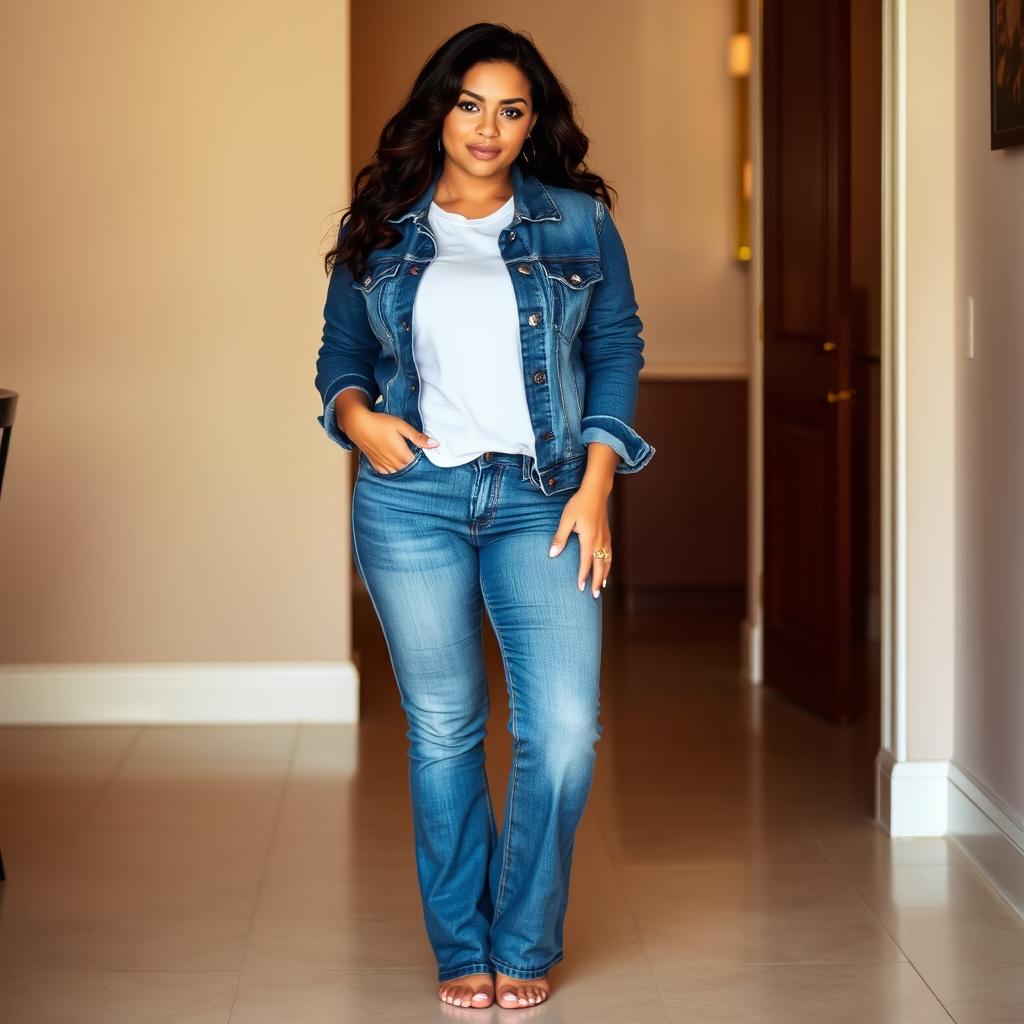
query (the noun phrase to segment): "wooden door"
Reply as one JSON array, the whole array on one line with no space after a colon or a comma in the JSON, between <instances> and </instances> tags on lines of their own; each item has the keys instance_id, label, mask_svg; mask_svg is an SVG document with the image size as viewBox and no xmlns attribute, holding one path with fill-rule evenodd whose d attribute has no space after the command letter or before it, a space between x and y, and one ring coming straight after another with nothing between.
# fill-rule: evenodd
<instances>
[{"instance_id":1,"label":"wooden door","mask_svg":"<svg viewBox=\"0 0 1024 1024\"><path fill-rule=\"evenodd\" d=\"M764 684L812 712L835 722L850 718L854 693L851 660L851 555L852 405L857 396L852 386L850 320L850 44L848 0L765 0L763 13L764 293Z\"/></svg>"}]
</instances>

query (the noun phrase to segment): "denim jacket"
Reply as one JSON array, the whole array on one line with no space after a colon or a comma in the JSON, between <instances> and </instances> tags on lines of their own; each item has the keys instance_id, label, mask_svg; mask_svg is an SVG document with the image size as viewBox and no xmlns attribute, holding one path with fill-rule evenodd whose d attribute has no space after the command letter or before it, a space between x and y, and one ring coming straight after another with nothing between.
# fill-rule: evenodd
<instances>
[{"instance_id":1,"label":"denim jacket","mask_svg":"<svg viewBox=\"0 0 1024 1024\"><path fill-rule=\"evenodd\" d=\"M517 300L526 398L534 433L536 458L530 457L530 475L546 495L577 488L582 480L589 442L604 442L620 456L615 473L634 473L645 467L657 450L633 429L640 367L644 366L642 328L624 247L613 219L601 200L582 191L545 184L513 163L514 217L499 237L499 250L509 270ZM363 278L355 281L344 262L335 263L328 283L322 342L317 358L315 383L324 407L317 419L329 438L348 451L356 446L336 424L334 404L339 391L355 386L366 392L376 409L402 418L423 431L418 401L420 386L411 340L412 313L418 282L438 250L426 217L442 170L438 167L430 187L405 211L389 220L404 231L397 245L371 252ZM416 455L423 450L406 439Z\"/></svg>"}]
</instances>

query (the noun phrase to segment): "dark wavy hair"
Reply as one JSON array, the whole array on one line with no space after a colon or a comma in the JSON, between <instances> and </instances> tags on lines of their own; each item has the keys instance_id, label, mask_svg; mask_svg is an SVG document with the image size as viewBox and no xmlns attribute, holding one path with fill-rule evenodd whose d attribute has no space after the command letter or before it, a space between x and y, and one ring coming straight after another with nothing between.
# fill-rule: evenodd
<instances>
[{"instance_id":1,"label":"dark wavy hair","mask_svg":"<svg viewBox=\"0 0 1024 1024\"><path fill-rule=\"evenodd\" d=\"M478 62L508 62L519 68L530 83L532 104L539 117L530 136L536 155L525 161L521 151L517 158L523 171L546 183L576 189L598 197L611 209L613 188L585 166L590 141L575 121L571 97L528 36L506 26L482 21L462 29L441 44L422 67L413 84L409 96L383 127L373 159L355 175L352 202L339 223L337 244L323 258L328 275L337 261L346 262L354 278L362 277L370 252L397 244L403 233L386 219L405 210L430 184L445 155L438 148L443 122L460 96L465 73Z\"/></svg>"}]
</instances>

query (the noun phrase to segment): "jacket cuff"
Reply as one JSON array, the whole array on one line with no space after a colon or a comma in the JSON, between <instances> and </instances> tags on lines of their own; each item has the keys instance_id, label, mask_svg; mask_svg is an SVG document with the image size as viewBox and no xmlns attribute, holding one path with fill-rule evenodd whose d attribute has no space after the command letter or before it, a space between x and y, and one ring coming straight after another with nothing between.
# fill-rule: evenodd
<instances>
[{"instance_id":1,"label":"jacket cuff","mask_svg":"<svg viewBox=\"0 0 1024 1024\"><path fill-rule=\"evenodd\" d=\"M612 448L621 457L615 469L616 474L636 473L646 466L656 452L656 448L651 445L626 423L616 417L604 415L589 415L582 418L582 440L585 445L594 442L600 442Z\"/></svg>"},{"instance_id":2,"label":"jacket cuff","mask_svg":"<svg viewBox=\"0 0 1024 1024\"><path fill-rule=\"evenodd\" d=\"M372 392L360 375L349 373L331 383L325 392L325 402L323 414L317 417L317 421L324 429L327 436L345 450L350 451L354 450L355 445L345 432L338 427L335 415L335 405L338 394L347 388L356 387L368 395L373 403L376 399L376 395Z\"/></svg>"}]
</instances>

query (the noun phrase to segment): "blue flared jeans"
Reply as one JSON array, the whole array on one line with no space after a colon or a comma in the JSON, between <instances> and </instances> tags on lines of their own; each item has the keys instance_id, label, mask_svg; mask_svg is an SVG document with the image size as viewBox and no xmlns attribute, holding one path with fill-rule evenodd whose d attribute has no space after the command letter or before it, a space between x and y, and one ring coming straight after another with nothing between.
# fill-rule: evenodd
<instances>
[{"instance_id":1,"label":"blue flared jeans","mask_svg":"<svg viewBox=\"0 0 1024 1024\"><path fill-rule=\"evenodd\" d=\"M601 726L599 692L603 600L593 597L590 579L582 593L577 586L581 548L574 531L559 556L547 554L570 492L546 496L528 472L528 456L490 452L455 468L434 466L421 449L409 442L413 460L390 475L376 470L361 451L352 507L353 553L384 633L407 724L409 775L417 872L427 933L437 960L439 981L496 969L519 980L541 978L563 958L563 933L576 831L589 795ZM482 633L485 609L500 645L508 692L513 753L501 834L497 832L485 768L484 745L489 708Z\"/></svg>"}]
</instances>

